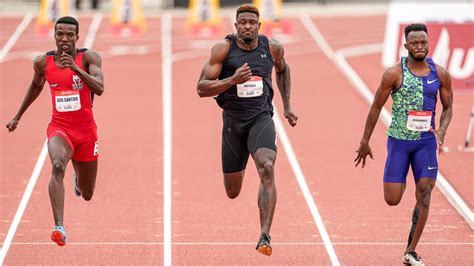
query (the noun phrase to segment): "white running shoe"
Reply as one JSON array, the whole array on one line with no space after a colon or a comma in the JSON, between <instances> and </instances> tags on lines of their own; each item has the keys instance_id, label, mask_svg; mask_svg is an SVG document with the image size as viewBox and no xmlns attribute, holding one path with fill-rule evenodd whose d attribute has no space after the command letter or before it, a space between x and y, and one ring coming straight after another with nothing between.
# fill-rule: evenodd
<instances>
[{"instance_id":1,"label":"white running shoe","mask_svg":"<svg viewBox=\"0 0 474 266\"><path fill-rule=\"evenodd\" d=\"M408 265L423 266L425 265L421 259L421 258L415 251L411 251L406 253L405 253L402 259L403 259L403 264Z\"/></svg>"}]
</instances>

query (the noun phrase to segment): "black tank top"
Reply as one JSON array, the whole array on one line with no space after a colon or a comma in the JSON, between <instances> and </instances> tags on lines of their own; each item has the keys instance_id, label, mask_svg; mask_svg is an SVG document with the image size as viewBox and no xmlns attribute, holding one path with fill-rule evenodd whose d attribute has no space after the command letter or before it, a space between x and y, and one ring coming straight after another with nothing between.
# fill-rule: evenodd
<instances>
[{"instance_id":1,"label":"black tank top","mask_svg":"<svg viewBox=\"0 0 474 266\"><path fill-rule=\"evenodd\" d=\"M272 87L272 73L274 62L270 52L268 37L261 35L258 36L258 47L253 50L249 51L244 50L238 47L236 37L232 34L225 36L225 38L230 40L231 44L229 52L223 63L221 73L218 79L224 79L233 76L237 68L247 63L251 70L253 76L261 77L263 85L263 91L261 95L254 97L239 97L238 94L237 86L233 86L216 97L217 102L224 111L224 114L243 120L249 120L264 112L269 112L273 114L273 110L272 101L274 93Z\"/></svg>"}]
</instances>

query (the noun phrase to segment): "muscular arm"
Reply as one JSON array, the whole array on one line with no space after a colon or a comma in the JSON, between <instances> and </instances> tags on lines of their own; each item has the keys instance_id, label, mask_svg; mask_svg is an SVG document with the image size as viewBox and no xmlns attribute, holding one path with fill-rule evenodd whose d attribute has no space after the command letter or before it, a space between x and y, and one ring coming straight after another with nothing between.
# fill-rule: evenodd
<instances>
[{"instance_id":1,"label":"muscular arm","mask_svg":"<svg viewBox=\"0 0 474 266\"><path fill-rule=\"evenodd\" d=\"M68 54L64 53L60 55L60 61L63 66L69 68L77 74L81 79L89 88L93 93L100 96L104 92L103 79L103 74L101 69L102 63L101 59L98 53L94 51L89 50L84 53L83 61L86 71L82 70L80 67L75 64L72 56Z\"/></svg>"},{"instance_id":2,"label":"muscular arm","mask_svg":"<svg viewBox=\"0 0 474 266\"><path fill-rule=\"evenodd\" d=\"M83 61L84 61L87 71L87 72L80 68L74 69L75 72L81 79L89 88L93 93L100 96L104 91L104 83L103 78L104 80L102 69L102 61L100 55L94 51L89 50L84 53Z\"/></svg>"},{"instance_id":3,"label":"muscular arm","mask_svg":"<svg viewBox=\"0 0 474 266\"><path fill-rule=\"evenodd\" d=\"M214 45L211 51L211 55L208 62L204 65L199 78L197 86L197 92L200 97L211 97L219 94L223 92L232 86L237 84L233 77L225 78L227 79L218 80L218 78L221 73L222 69L222 65L229 51L230 47L230 43L227 39Z\"/></svg>"},{"instance_id":4,"label":"muscular arm","mask_svg":"<svg viewBox=\"0 0 474 266\"><path fill-rule=\"evenodd\" d=\"M362 167L366 166L365 165L365 160L367 155L373 158L372 152L368 143L372 134L379 117L381 110L385 104L391 92L393 87L398 87L400 82L399 80L401 76L401 68L399 64L398 64L386 70L382 77L381 82L377 90L372 104L368 115L366 120L364 132L361 140L359 148L357 151L358 155L355 160L356 162L356 167L362 159Z\"/></svg>"},{"instance_id":5,"label":"muscular arm","mask_svg":"<svg viewBox=\"0 0 474 266\"><path fill-rule=\"evenodd\" d=\"M440 91L440 98L442 105L443 109L440 118L440 126L436 132L438 136L438 140L439 144L444 144L444 137L451 120L452 116L453 108L453 91L451 85L451 79L450 75L447 70L440 66L437 66L438 72L438 76L440 80L441 84Z\"/></svg>"},{"instance_id":6,"label":"muscular arm","mask_svg":"<svg viewBox=\"0 0 474 266\"><path fill-rule=\"evenodd\" d=\"M19 121L24 113L33 102L34 102L41 92L44 86L45 82L45 77L46 59L44 55L35 58L33 66L34 70L34 74L33 79L29 87L22 103L17 113L13 119L5 126L11 131L15 130Z\"/></svg>"},{"instance_id":7,"label":"muscular arm","mask_svg":"<svg viewBox=\"0 0 474 266\"><path fill-rule=\"evenodd\" d=\"M284 48L280 43L275 40L270 40L269 47L270 47L270 51L275 62L276 82L282 98L284 109L284 113L290 124L290 125L295 126L298 118L292 111L290 99L291 91L291 86L290 67L286 62L284 56Z\"/></svg>"}]
</instances>

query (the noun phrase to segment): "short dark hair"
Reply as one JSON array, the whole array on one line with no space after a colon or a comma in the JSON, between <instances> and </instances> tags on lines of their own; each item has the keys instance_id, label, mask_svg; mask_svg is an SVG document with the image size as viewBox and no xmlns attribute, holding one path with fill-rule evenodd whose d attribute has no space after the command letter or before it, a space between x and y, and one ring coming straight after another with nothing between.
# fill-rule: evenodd
<instances>
[{"instance_id":1,"label":"short dark hair","mask_svg":"<svg viewBox=\"0 0 474 266\"><path fill-rule=\"evenodd\" d=\"M65 16L58 19L55 24L55 30L56 32L56 28L57 24L66 24L75 25L76 27L76 34L80 33L79 32L79 22L73 17L69 16Z\"/></svg>"},{"instance_id":2,"label":"short dark hair","mask_svg":"<svg viewBox=\"0 0 474 266\"><path fill-rule=\"evenodd\" d=\"M413 31L423 31L427 34L428 34L428 30L426 25L422 23L414 23L406 26L404 30L405 38L406 39L409 33Z\"/></svg>"},{"instance_id":3,"label":"short dark hair","mask_svg":"<svg viewBox=\"0 0 474 266\"><path fill-rule=\"evenodd\" d=\"M257 15L258 18L259 16L259 12L258 8L251 4L243 4L237 8L236 15L236 19L240 13L243 13L248 12L253 13Z\"/></svg>"}]
</instances>

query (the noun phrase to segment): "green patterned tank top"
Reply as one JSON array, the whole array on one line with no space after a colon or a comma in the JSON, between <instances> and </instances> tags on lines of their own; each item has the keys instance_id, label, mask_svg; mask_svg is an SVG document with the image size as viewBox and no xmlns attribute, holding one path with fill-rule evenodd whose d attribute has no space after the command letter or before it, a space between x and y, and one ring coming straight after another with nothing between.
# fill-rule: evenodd
<instances>
[{"instance_id":1,"label":"green patterned tank top","mask_svg":"<svg viewBox=\"0 0 474 266\"><path fill-rule=\"evenodd\" d=\"M403 79L400 88L393 90L391 95L393 100L392 109L392 120L387 135L394 138L402 140L418 140L435 136L430 132L413 131L407 128L408 112L411 111L432 111L431 127L435 128L435 111L438 91L441 83L440 83L435 65L431 58L426 59L431 71L428 76L420 77L413 74L411 72L407 66L407 57L401 57L402 75Z\"/></svg>"}]
</instances>

